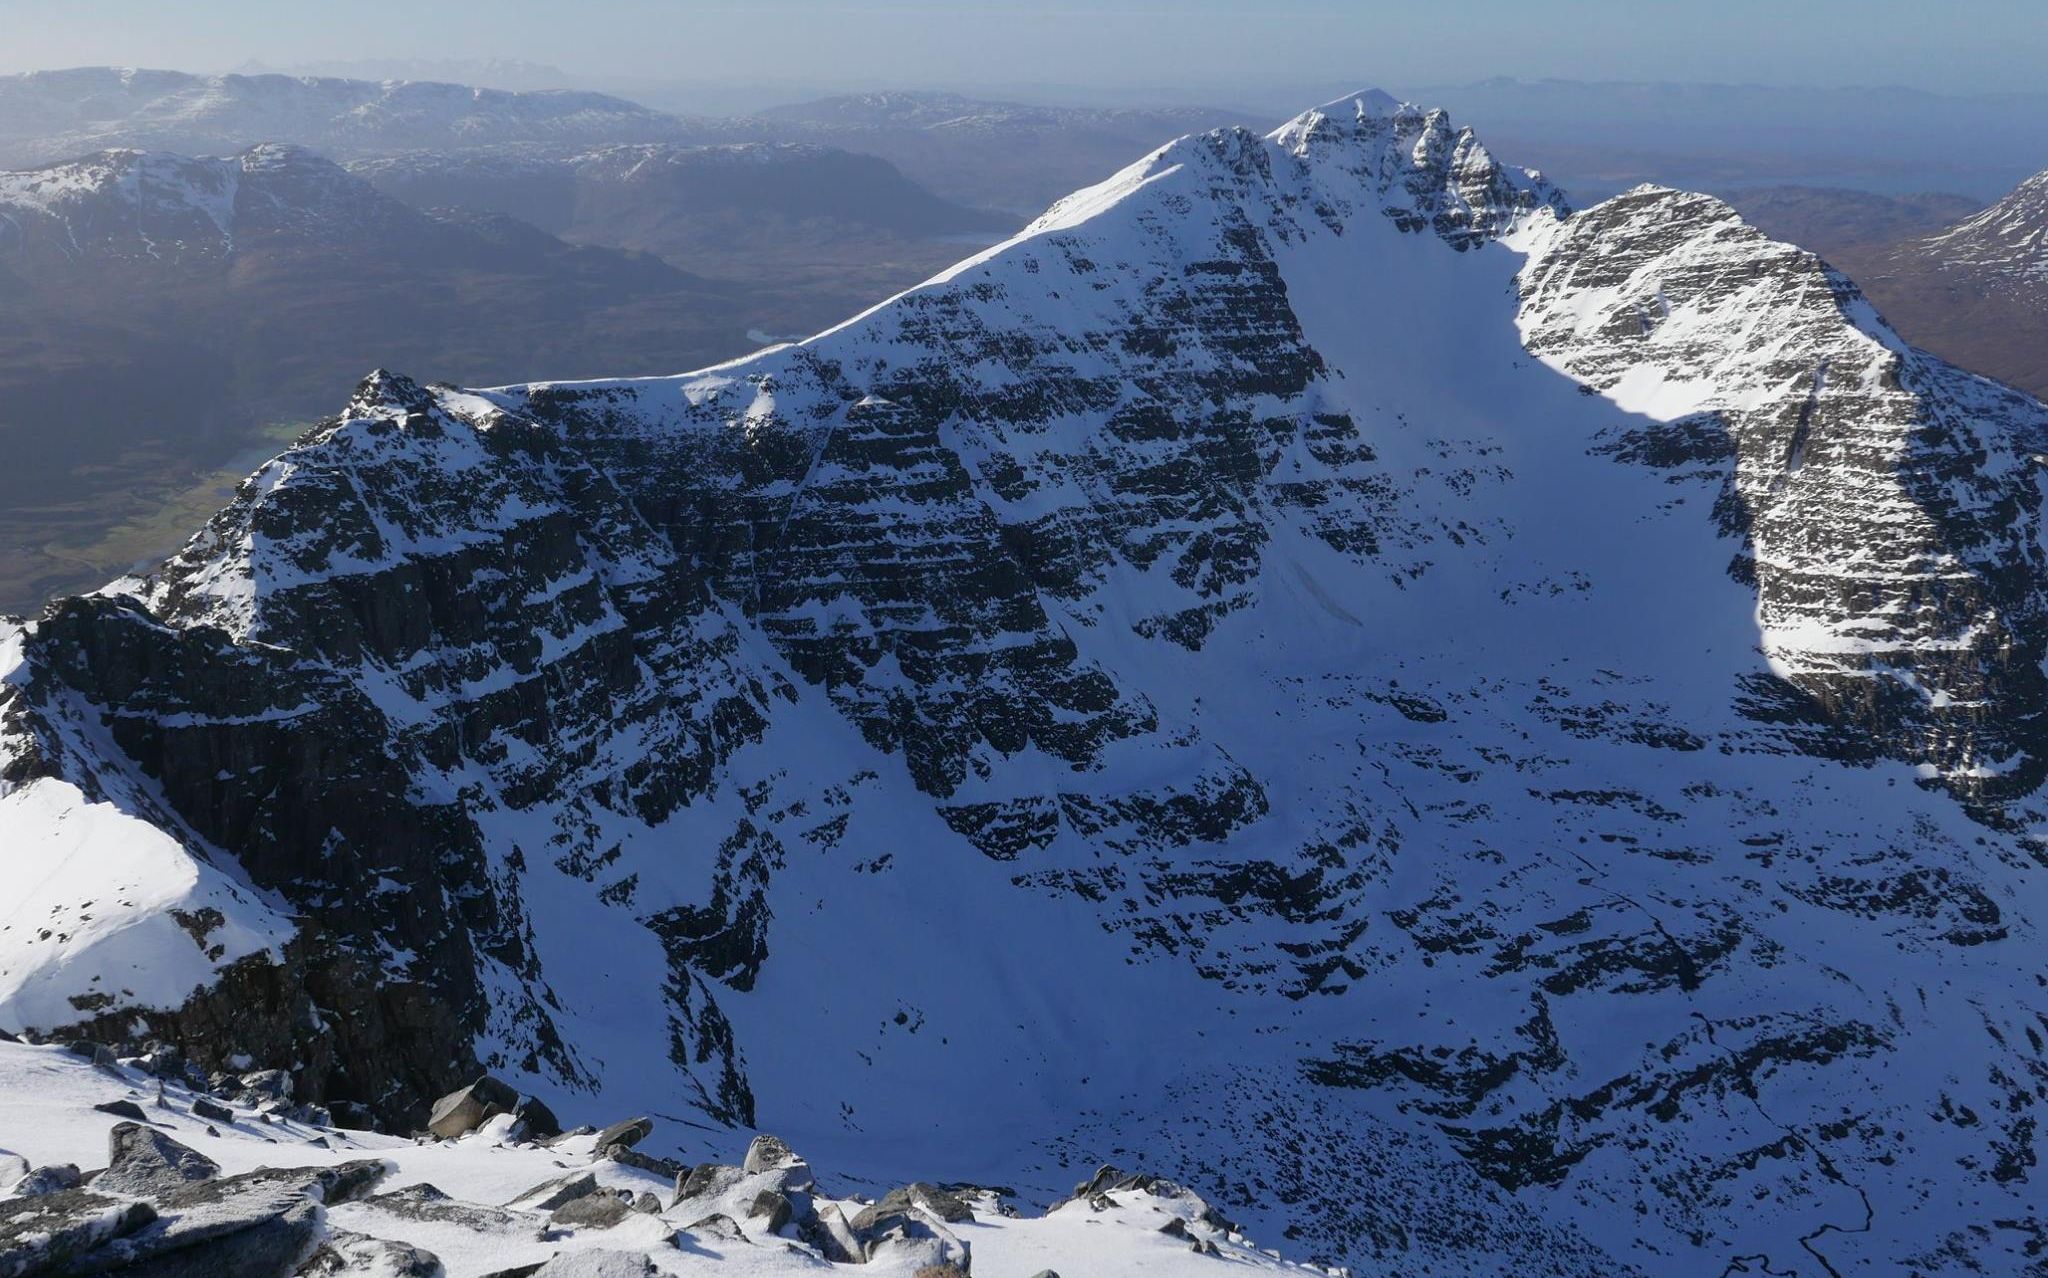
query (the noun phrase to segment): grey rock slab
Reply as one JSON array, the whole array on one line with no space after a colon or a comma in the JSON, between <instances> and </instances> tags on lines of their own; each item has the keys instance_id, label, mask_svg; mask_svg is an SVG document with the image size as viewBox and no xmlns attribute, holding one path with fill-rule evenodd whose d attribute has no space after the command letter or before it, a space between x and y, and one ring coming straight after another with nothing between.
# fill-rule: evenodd
<instances>
[{"instance_id":1,"label":"grey rock slab","mask_svg":"<svg viewBox=\"0 0 2048 1278\"><path fill-rule=\"evenodd\" d=\"M574 1200L598 1192L596 1177L587 1171L563 1177L537 1185L511 1200L507 1205L520 1209L538 1211L553 1211Z\"/></svg>"},{"instance_id":2,"label":"grey rock slab","mask_svg":"<svg viewBox=\"0 0 2048 1278\"><path fill-rule=\"evenodd\" d=\"M315 1249L322 1233L323 1210L317 1202L301 1197L276 1214L266 1215L239 1228L176 1236L171 1242L140 1257L110 1266L123 1278L280 1278L293 1272ZM102 1253L96 1252L83 1259L91 1265ZM148 1237L148 1230L135 1237L137 1241ZM123 1239L113 1245L117 1249L130 1240ZM97 1269L78 1272L107 1272Z\"/></svg>"},{"instance_id":3,"label":"grey rock slab","mask_svg":"<svg viewBox=\"0 0 2048 1278\"><path fill-rule=\"evenodd\" d=\"M245 1103L255 1104L267 1101L291 1101L293 1094L293 1085L289 1074L284 1071L272 1069L243 1074L239 1080L239 1089Z\"/></svg>"},{"instance_id":4,"label":"grey rock slab","mask_svg":"<svg viewBox=\"0 0 2048 1278\"><path fill-rule=\"evenodd\" d=\"M557 1227L587 1229L604 1229L613 1227L625 1221L633 1212L631 1200L609 1191L602 1191L581 1196L570 1201L555 1211L551 1218L551 1225Z\"/></svg>"},{"instance_id":5,"label":"grey rock slab","mask_svg":"<svg viewBox=\"0 0 2048 1278\"><path fill-rule=\"evenodd\" d=\"M325 1240L296 1271L297 1278L329 1278L333 1276L374 1274L379 1278L438 1278L443 1272L442 1262L433 1253L406 1244L346 1231L330 1230Z\"/></svg>"},{"instance_id":6,"label":"grey rock slab","mask_svg":"<svg viewBox=\"0 0 2048 1278\"><path fill-rule=\"evenodd\" d=\"M519 1104L519 1095L508 1086L490 1075L484 1075L472 1084L442 1096L431 1109L428 1130L439 1139L452 1139L468 1133L496 1114L512 1111Z\"/></svg>"},{"instance_id":7,"label":"grey rock slab","mask_svg":"<svg viewBox=\"0 0 2048 1278\"><path fill-rule=\"evenodd\" d=\"M866 1246L854 1232L837 1204L826 1203L815 1207L814 1213L800 1224L800 1236L829 1261L836 1264L862 1264L866 1258Z\"/></svg>"},{"instance_id":8,"label":"grey rock slab","mask_svg":"<svg viewBox=\"0 0 2048 1278\"><path fill-rule=\"evenodd\" d=\"M209 1181L219 1175L219 1166L207 1157L150 1126L123 1121L108 1132L109 1166L94 1182L100 1192L152 1198L189 1183Z\"/></svg>"},{"instance_id":9,"label":"grey rock slab","mask_svg":"<svg viewBox=\"0 0 2048 1278\"><path fill-rule=\"evenodd\" d=\"M615 1146L631 1147L647 1137L653 1130L652 1119L643 1116L610 1125L599 1132L593 1146L601 1152Z\"/></svg>"},{"instance_id":10,"label":"grey rock slab","mask_svg":"<svg viewBox=\"0 0 2048 1278\"><path fill-rule=\"evenodd\" d=\"M517 1232L529 1237L537 1236L539 1231L530 1217L498 1207L458 1201L431 1184L417 1184L361 1200L359 1207L406 1220L456 1225L481 1233Z\"/></svg>"},{"instance_id":11,"label":"grey rock slab","mask_svg":"<svg viewBox=\"0 0 2048 1278\"><path fill-rule=\"evenodd\" d=\"M673 1177L683 1174L685 1167L673 1159L651 1157L625 1145L616 1144L601 1149L600 1156L612 1162L666 1177Z\"/></svg>"},{"instance_id":12,"label":"grey rock slab","mask_svg":"<svg viewBox=\"0 0 2048 1278\"><path fill-rule=\"evenodd\" d=\"M740 1168L724 1165L707 1163L698 1165L686 1174L678 1176L671 1208L695 1201L708 1201L724 1194L748 1175Z\"/></svg>"},{"instance_id":13,"label":"grey rock slab","mask_svg":"<svg viewBox=\"0 0 2048 1278\"><path fill-rule=\"evenodd\" d=\"M649 1257L645 1253L598 1249L589 1249L559 1254L534 1271L535 1278L647 1278L657 1272Z\"/></svg>"},{"instance_id":14,"label":"grey rock slab","mask_svg":"<svg viewBox=\"0 0 2048 1278\"><path fill-rule=\"evenodd\" d=\"M54 1164L35 1168L13 1185L11 1193L18 1197L34 1197L78 1187L84 1182L80 1170L75 1164Z\"/></svg>"},{"instance_id":15,"label":"grey rock slab","mask_svg":"<svg viewBox=\"0 0 2048 1278\"><path fill-rule=\"evenodd\" d=\"M767 1230L772 1233L778 1233L789 1224L794 1211L790 1199L780 1192L772 1189L765 1189L755 1195L747 1208L748 1218L765 1220Z\"/></svg>"},{"instance_id":16,"label":"grey rock slab","mask_svg":"<svg viewBox=\"0 0 2048 1278\"><path fill-rule=\"evenodd\" d=\"M34 1197L0 1200L0 1278L21 1278L58 1269L78 1255L149 1225L158 1215L148 1203L110 1198L93 1192L74 1188L58 1190Z\"/></svg>"},{"instance_id":17,"label":"grey rock slab","mask_svg":"<svg viewBox=\"0 0 2048 1278\"><path fill-rule=\"evenodd\" d=\"M519 1119L527 1138L544 1141L562 1135L562 1130L559 1121L551 1109L537 1098L527 1096L519 1101L514 1112Z\"/></svg>"},{"instance_id":18,"label":"grey rock slab","mask_svg":"<svg viewBox=\"0 0 2048 1278\"><path fill-rule=\"evenodd\" d=\"M754 1138L750 1144L742 1165L744 1171L751 1172L762 1172L802 1163L802 1159L780 1138L765 1133Z\"/></svg>"}]
</instances>

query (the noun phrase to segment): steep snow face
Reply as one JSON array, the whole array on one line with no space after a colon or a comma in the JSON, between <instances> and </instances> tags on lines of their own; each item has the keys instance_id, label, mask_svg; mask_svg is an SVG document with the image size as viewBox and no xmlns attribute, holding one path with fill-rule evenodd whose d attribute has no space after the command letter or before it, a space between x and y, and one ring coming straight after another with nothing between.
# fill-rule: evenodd
<instances>
[{"instance_id":1,"label":"steep snow face","mask_svg":"<svg viewBox=\"0 0 2048 1278\"><path fill-rule=\"evenodd\" d=\"M1917 760L1981 800L2026 800L2048 775L2040 722L2048 697L2041 672L2048 636L2042 620L2041 445L2048 440L2048 414L2037 401L1903 346L1848 281L1806 252L1768 241L1711 198L1646 188L1627 193L1574 220L1548 241L1522 276L1521 328L1530 351L1655 424L1615 427L1600 446L1614 456L1668 473L1674 483L1720 476L1715 518L1742 542L1730 571L1756 584L1763 651L1797 691L1756 689L1785 713L1855 730L1824 749L1882 751Z\"/></svg>"},{"instance_id":2,"label":"steep snow face","mask_svg":"<svg viewBox=\"0 0 2048 1278\"><path fill-rule=\"evenodd\" d=\"M443 1010L465 1052L544 1094L777 1129L836 1166L1053 1189L1113 1154L1212 1190L1225 1210L1363 1272L1674 1274L2014 1270L2025 1261L2042 1086L2039 844L2032 839L2040 406L1904 350L1843 280L1700 198L1645 190L1579 214L1436 114L1361 97L1260 136L1230 130L1184 139L1054 208L1018 237L812 340L679 378L448 391L377 376L338 419L256 474L205 531L157 573L60 606L24 628L0 757L12 783L146 778L151 822L317 921L290 944L378 962L382 986ZM345 1073L308 1068L306 1086L404 1114L420 1093L355 1094Z\"/></svg>"}]
</instances>

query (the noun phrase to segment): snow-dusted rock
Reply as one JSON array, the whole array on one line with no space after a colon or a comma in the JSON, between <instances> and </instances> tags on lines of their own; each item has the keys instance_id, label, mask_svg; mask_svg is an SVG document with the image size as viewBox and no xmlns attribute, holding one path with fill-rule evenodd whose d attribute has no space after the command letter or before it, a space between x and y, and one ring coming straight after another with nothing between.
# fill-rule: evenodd
<instances>
[{"instance_id":1,"label":"snow-dusted rock","mask_svg":"<svg viewBox=\"0 0 2048 1278\"><path fill-rule=\"evenodd\" d=\"M302 1264L297 1273L308 1278L322 1278L355 1275L364 1278L441 1278L445 1271L438 1257L419 1248L340 1230L330 1230L317 1250Z\"/></svg>"},{"instance_id":2,"label":"snow-dusted rock","mask_svg":"<svg viewBox=\"0 0 2048 1278\"><path fill-rule=\"evenodd\" d=\"M644 1253L603 1250L587 1250L563 1254L547 1262L534 1272L536 1278L647 1278L657 1271Z\"/></svg>"},{"instance_id":3,"label":"snow-dusted rock","mask_svg":"<svg viewBox=\"0 0 2048 1278\"><path fill-rule=\"evenodd\" d=\"M65 1190L78 1188L83 1182L80 1168L72 1162L37 1166L15 1181L7 1192L12 1196L24 1198L35 1197Z\"/></svg>"},{"instance_id":4,"label":"snow-dusted rock","mask_svg":"<svg viewBox=\"0 0 2048 1278\"><path fill-rule=\"evenodd\" d=\"M485 1075L467 1086L445 1095L435 1102L428 1119L427 1129L438 1138L451 1139L473 1130L496 1114L511 1112L517 1105L519 1098L516 1092L495 1078Z\"/></svg>"},{"instance_id":5,"label":"snow-dusted rock","mask_svg":"<svg viewBox=\"0 0 2048 1278\"><path fill-rule=\"evenodd\" d=\"M108 1149L109 1166L93 1182L95 1192L141 1197L155 1197L190 1183L211 1180L219 1174L219 1165L197 1151L144 1124L128 1121L115 1126L109 1134Z\"/></svg>"},{"instance_id":6,"label":"snow-dusted rock","mask_svg":"<svg viewBox=\"0 0 2048 1278\"><path fill-rule=\"evenodd\" d=\"M619 1121L600 1130L594 1141L594 1147L601 1151L617 1146L631 1147L647 1137L653 1130L653 1121L645 1117Z\"/></svg>"},{"instance_id":7,"label":"snow-dusted rock","mask_svg":"<svg viewBox=\"0 0 2048 1278\"><path fill-rule=\"evenodd\" d=\"M65 1270L78 1258L108 1242L134 1233L156 1220L156 1212L145 1202L116 1198L81 1189L62 1189L34 1196L0 1199L0 1278L22 1278L41 1273Z\"/></svg>"}]
</instances>

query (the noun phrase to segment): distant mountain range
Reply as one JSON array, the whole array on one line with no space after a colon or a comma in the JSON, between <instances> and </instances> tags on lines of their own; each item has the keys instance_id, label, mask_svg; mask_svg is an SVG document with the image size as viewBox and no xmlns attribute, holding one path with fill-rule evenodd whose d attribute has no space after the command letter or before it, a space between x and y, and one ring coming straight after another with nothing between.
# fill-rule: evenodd
<instances>
[{"instance_id":1,"label":"distant mountain range","mask_svg":"<svg viewBox=\"0 0 2048 1278\"><path fill-rule=\"evenodd\" d=\"M340 159L513 146L548 148L557 159L569 151L636 143L692 145L751 142L806 142L882 156L948 200L1028 215L1098 173L1133 161L1165 141L1195 129L1258 122L1233 112L1207 109L1058 108L987 102L937 93L883 93L834 98L739 117L675 116L604 94L561 90L516 92L431 82L341 79L273 74L202 76L168 71L84 68L0 77L0 163L25 167L112 147L136 147L197 154L224 153L275 140L301 144Z\"/></svg>"},{"instance_id":2,"label":"distant mountain range","mask_svg":"<svg viewBox=\"0 0 2048 1278\"><path fill-rule=\"evenodd\" d=\"M567 91L515 92L432 82L374 81L268 75L204 75L107 67L0 76L0 165L27 166L69 159L103 148L124 147L198 154L230 153L267 142L291 142L336 157L425 149L465 148L518 142L582 147L629 142L685 140L693 126L672 116L603 94Z\"/></svg>"}]
</instances>

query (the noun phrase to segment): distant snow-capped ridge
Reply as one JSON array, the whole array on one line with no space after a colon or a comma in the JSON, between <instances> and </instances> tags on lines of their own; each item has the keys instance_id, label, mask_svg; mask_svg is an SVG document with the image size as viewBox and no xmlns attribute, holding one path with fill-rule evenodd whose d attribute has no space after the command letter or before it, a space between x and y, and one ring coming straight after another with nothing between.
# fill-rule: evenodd
<instances>
[{"instance_id":1,"label":"distant snow-capped ridge","mask_svg":"<svg viewBox=\"0 0 2048 1278\"><path fill-rule=\"evenodd\" d=\"M229 157L199 157L124 149L107 151L37 169L0 173L0 212L11 234L0 237L0 253L28 248L29 236L41 236L44 249L73 257L95 255L163 258L229 254L239 231L318 233L330 239L424 221L420 215L384 197L333 163L304 148L266 142Z\"/></svg>"},{"instance_id":2,"label":"distant snow-capped ridge","mask_svg":"<svg viewBox=\"0 0 2048 1278\"><path fill-rule=\"evenodd\" d=\"M1182 138L1061 202L1014 237L813 338L679 377L449 389L379 372L155 571L55 605L0 639L0 901L34 901L0 921L0 1027L175 1042L202 1060L260 1041L308 1101L357 1102L398 1127L486 1068L544 1099L691 1116L655 1130L651 1153L709 1161L754 1126L877 1184L922 1175L1056 1196L1110 1155L1192 1186L1253 1232L1357 1273L2023 1272L2041 1147L2039 971L2048 625L2040 472L2048 407L1903 344L1846 278L1703 196L1645 187L1582 211L1437 112L1361 94L1261 134L1228 128ZM93 833L142 828L177 895L101 894Z\"/></svg>"},{"instance_id":3,"label":"distant snow-capped ridge","mask_svg":"<svg viewBox=\"0 0 2048 1278\"><path fill-rule=\"evenodd\" d=\"M2032 281L2035 287L2048 287L2048 171L2027 179L2006 196L1974 216L1924 242L1921 250L1939 262L1975 269L1990 269L2014 282Z\"/></svg>"},{"instance_id":4,"label":"distant snow-capped ridge","mask_svg":"<svg viewBox=\"0 0 2048 1278\"><path fill-rule=\"evenodd\" d=\"M0 76L0 159L19 165L61 159L117 145L195 153L233 151L282 137L336 155L427 148L533 142L574 145L677 139L689 130L683 120L605 94L565 90L517 92L421 81L375 81L272 75L198 75L108 67Z\"/></svg>"}]
</instances>

